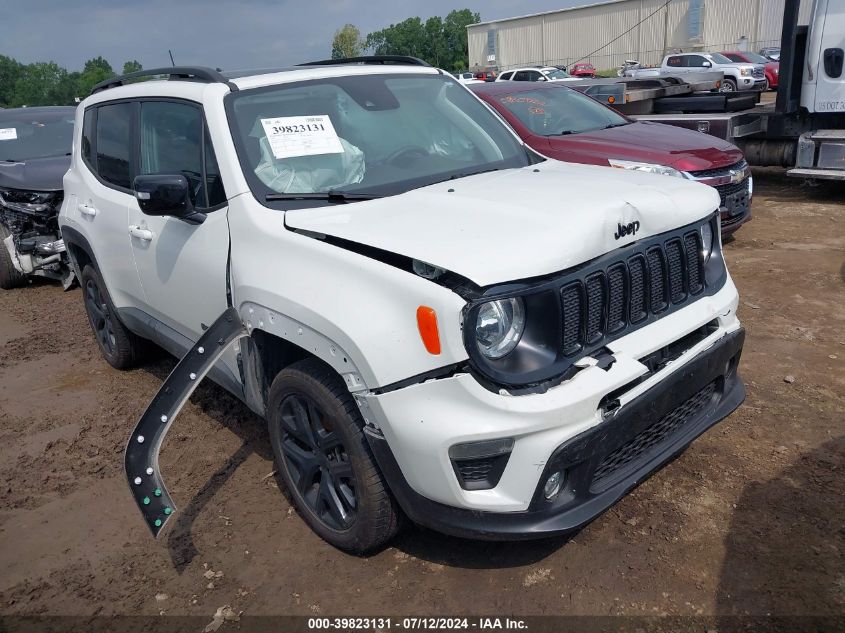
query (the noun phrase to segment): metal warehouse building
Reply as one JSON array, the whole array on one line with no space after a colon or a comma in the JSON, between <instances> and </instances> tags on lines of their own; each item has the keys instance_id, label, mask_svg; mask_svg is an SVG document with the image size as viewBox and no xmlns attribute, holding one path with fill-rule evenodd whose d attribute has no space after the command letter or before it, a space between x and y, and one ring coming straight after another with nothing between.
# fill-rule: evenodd
<instances>
[{"instance_id":1,"label":"metal warehouse building","mask_svg":"<svg viewBox=\"0 0 845 633\"><path fill-rule=\"evenodd\" d=\"M758 50L765 46L779 46L785 0L643 0L611 0L579 7L469 25L468 36L470 69L493 68L503 70L517 66L547 64L568 64L584 59L599 69L619 68L625 59L638 59L642 64L655 65L660 63L665 52L676 50ZM813 0L801 0L799 23L807 24Z\"/></svg>"}]
</instances>

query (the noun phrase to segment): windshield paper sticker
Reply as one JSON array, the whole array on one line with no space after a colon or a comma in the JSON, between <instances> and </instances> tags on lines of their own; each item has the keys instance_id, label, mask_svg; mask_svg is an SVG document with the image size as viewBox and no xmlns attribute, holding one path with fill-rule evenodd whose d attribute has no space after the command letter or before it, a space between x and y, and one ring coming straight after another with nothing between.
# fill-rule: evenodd
<instances>
[{"instance_id":1,"label":"windshield paper sticker","mask_svg":"<svg viewBox=\"0 0 845 633\"><path fill-rule=\"evenodd\" d=\"M0 141L5 140L13 140L17 139L17 135L16 128L0 128Z\"/></svg>"},{"instance_id":2,"label":"windshield paper sticker","mask_svg":"<svg viewBox=\"0 0 845 633\"><path fill-rule=\"evenodd\" d=\"M329 115L311 115L262 119L260 119L275 159L281 159L314 155L343 153L344 150L332 124Z\"/></svg>"}]
</instances>

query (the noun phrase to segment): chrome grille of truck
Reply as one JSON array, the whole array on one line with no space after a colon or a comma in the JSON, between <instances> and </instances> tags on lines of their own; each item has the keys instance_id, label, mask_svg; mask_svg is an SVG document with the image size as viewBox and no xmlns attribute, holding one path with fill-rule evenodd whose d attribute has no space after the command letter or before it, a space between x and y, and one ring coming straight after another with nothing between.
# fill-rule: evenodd
<instances>
[{"instance_id":1,"label":"chrome grille of truck","mask_svg":"<svg viewBox=\"0 0 845 633\"><path fill-rule=\"evenodd\" d=\"M761 67L754 67L752 72L752 76L756 79L763 79L765 76L764 69Z\"/></svg>"},{"instance_id":2,"label":"chrome grille of truck","mask_svg":"<svg viewBox=\"0 0 845 633\"><path fill-rule=\"evenodd\" d=\"M560 289L560 302L562 317L563 355L574 356L587 347L594 347L609 336L616 338L628 328L641 322L650 315L661 315L671 306L678 306L693 299L703 291L703 265L700 236L697 230L691 230L682 235L674 236L647 249L644 255L639 253L610 262L603 270L591 273L582 279L571 281Z\"/></svg>"}]
</instances>

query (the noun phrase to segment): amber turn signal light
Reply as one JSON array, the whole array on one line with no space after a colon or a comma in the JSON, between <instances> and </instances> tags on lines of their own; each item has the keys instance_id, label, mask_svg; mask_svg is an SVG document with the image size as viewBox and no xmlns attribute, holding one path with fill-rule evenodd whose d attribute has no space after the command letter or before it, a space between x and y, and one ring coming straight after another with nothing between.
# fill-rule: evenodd
<instances>
[{"instance_id":1,"label":"amber turn signal light","mask_svg":"<svg viewBox=\"0 0 845 633\"><path fill-rule=\"evenodd\" d=\"M419 306L417 310L417 322L420 335L426 350L433 355L439 355L441 352L441 347L436 314L435 310L427 306Z\"/></svg>"}]
</instances>

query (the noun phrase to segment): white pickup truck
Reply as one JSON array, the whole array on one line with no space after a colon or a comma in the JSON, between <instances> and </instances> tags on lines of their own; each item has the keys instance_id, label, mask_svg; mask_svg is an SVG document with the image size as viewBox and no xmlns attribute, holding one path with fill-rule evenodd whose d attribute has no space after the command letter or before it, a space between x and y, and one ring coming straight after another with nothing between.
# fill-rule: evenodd
<instances>
[{"instance_id":1,"label":"white pickup truck","mask_svg":"<svg viewBox=\"0 0 845 633\"><path fill-rule=\"evenodd\" d=\"M719 90L723 92L762 90L768 88L763 65L738 62L734 62L719 53L680 53L666 56L659 68L642 68L630 67L624 71L624 76L639 79L671 76L691 81L697 79L710 79L709 74L718 73L723 74Z\"/></svg>"}]
</instances>

